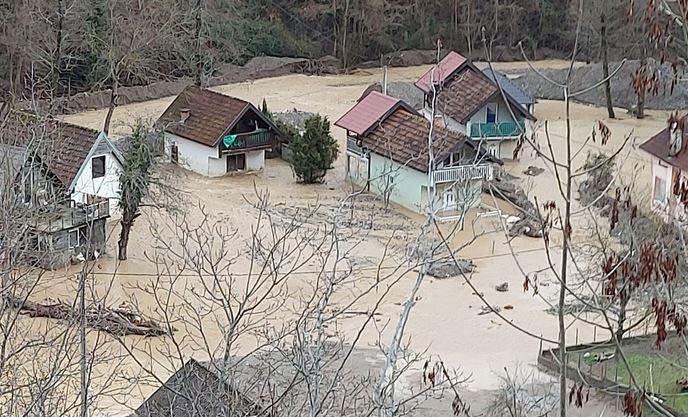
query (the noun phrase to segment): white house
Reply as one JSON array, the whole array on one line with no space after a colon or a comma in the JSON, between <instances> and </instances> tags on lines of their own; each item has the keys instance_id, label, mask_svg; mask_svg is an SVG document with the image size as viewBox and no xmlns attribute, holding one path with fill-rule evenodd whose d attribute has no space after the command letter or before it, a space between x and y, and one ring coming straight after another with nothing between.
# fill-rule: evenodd
<instances>
[{"instance_id":1,"label":"white house","mask_svg":"<svg viewBox=\"0 0 688 417\"><path fill-rule=\"evenodd\" d=\"M460 133L438 126L433 129L432 146L427 145L430 134L430 122L405 102L372 90L334 124L347 130L346 172L350 180L387 200L419 213L431 212L440 221L463 220L467 210L481 204L482 182L493 178L493 164L502 162L481 148L479 143ZM432 148L433 160L429 159Z\"/></svg>"},{"instance_id":2,"label":"white house","mask_svg":"<svg viewBox=\"0 0 688 417\"><path fill-rule=\"evenodd\" d=\"M652 182L651 209L656 212L684 220L686 219L686 207L674 193L674 189L677 185L681 189L688 186L688 152L686 148L688 144L688 136L685 126L688 121L688 116L684 116L681 120L673 115L669 120L666 128L642 144L639 148L651 155L652 165Z\"/></svg>"},{"instance_id":3,"label":"white house","mask_svg":"<svg viewBox=\"0 0 688 417\"><path fill-rule=\"evenodd\" d=\"M425 101L424 113L427 119L431 117L431 104L436 94L435 116L448 128L456 132L464 134L474 140L481 141L489 152L502 159L511 159L517 146L518 140L521 136L532 132L532 123L535 119L529 110L511 95L515 86L505 82L505 77L494 74L487 75L476 67L466 58L455 52L450 52L439 64L426 72L415 84L424 93ZM523 101L532 101L525 97Z\"/></svg>"},{"instance_id":4,"label":"white house","mask_svg":"<svg viewBox=\"0 0 688 417\"><path fill-rule=\"evenodd\" d=\"M26 225L25 238L27 262L35 263L47 268L55 268L68 263L78 255L94 255L105 251L106 244L105 221L110 216L111 208L116 208L119 195L119 178L122 168L122 156L105 134L78 126L17 111L12 111L0 118L0 172L0 200L16 202L17 211Z\"/></svg>"},{"instance_id":5,"label":"white house","mask_svg":"<svg viewBox=\"0 0 688 417\"><path fill-rule=\"evenodd\" d=\"M264 168L265 152L273 148L279 141L281 134L274 124L260 111L250 103L243 100L193 86L189 86L179 94L156 123L164 131L165 141L165 151L172 162L205 176L214 177L236 172L260 170Z\"/></svg>"}]
</instances>

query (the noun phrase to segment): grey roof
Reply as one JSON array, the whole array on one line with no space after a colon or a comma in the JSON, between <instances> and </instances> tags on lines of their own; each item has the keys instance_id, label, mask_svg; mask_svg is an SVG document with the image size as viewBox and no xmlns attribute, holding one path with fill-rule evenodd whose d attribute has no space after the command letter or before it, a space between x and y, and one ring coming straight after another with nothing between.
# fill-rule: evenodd
<instances>
[{"instance_id":1,"label":"grey roof","mask_svg":"<svg viewBox=\"0 0 688 417\"><path fill-rule=\"evenodd\" d=\"M233 357L231 365L225 365L221 360L204 362L198 362L192 359L177 371L135 411L131 417L235 417L268 416L273 415L299 417L307 415L304 405L307 401L306 392L308 388L298 364L298 357L291 357L292 353L279 350L258 351L246 357ZM325 349L321 365L323 366L322 385L335 387L330 397L333 404L339 402L340 411L352 411L348 408L360 407L370 399L370 384L365 382L378 375L384 363L379 350L355 348L346 356L350 347L344 346L340 351L337 344Z\"/></svg>"},{"instance_id":2,"label":"grey roof","mask_svg":"<svg viewBox=\"0 0 688 417\"><path fill-rule=\"evenodd\" d=\"M488 66L487 68L482 69L483 73L494 82L499 84L505 92L513 98L517 102L527 108L527 106L536 103L536 100L522 88L516 84L502 73L495 71L494 73Z\"/></svg>"}]
</instances>

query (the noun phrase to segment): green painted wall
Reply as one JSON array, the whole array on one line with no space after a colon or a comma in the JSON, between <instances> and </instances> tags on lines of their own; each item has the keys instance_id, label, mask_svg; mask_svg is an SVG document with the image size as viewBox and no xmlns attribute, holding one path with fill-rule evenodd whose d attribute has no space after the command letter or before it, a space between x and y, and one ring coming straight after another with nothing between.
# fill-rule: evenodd
<instances>
[{"instance_id":1,"label":"green painted wall","mask_svg":"<svg viewBox=\"0 0 688 417\"><path fill-rule=\"evenodd\" d=\"M371 192L381 195L387 190L390 194L390 200L395 203L415 212L422 212L427 202L422 198L421 191L421 187L428 184L428 178L426 174L402 165L374 153L370 153L370 158Z\"/></svg>"}]
</instances>

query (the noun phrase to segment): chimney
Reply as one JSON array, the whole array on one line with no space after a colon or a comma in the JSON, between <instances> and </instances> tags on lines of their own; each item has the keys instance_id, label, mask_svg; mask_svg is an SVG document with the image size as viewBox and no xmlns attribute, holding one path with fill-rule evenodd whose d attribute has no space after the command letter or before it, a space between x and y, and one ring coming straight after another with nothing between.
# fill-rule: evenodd
<instances>
[{"instance_id":1,"label":"chimney","mask_svg":"<svg viewBox=\"0 0 688 417\"><path fill-rule=\"evenodd\" d=\"M180 123L183 124L184 124L187 119L189 118L190 114L190 109L188 108L184 108L180 109Z\"/></svg>"},{"instance_id":2,"label":"chimney","mask_svg":"<svg viewBox=\"0 0 688 417\"><path fill-rule=\"evenodd\" d=\"M676 156L682 151L684 146L683 139L684 131L683 120L676 115L671 115L669 121L669 156Z\"/></svg>"}]
</instances>

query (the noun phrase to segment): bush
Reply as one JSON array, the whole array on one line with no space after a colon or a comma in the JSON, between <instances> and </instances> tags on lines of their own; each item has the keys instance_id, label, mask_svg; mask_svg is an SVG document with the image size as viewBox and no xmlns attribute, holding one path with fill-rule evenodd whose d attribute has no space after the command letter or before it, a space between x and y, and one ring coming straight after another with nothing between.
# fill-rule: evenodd
<instances>
[{"instance_id":1,"label":"bush","mask_svg":"<svg viewBox=\"0 0 688 417\"><path fill-rule=\"evenodd\" d=\"M306 120L305 125L305 132L301 135L297 134L293 136L290 147L293 154L292 161L293 169L299 181L306 183L315 183L322 182L328 170L333 168L333 164L338 155L339 149L336 141L332 136L330 130L330 123L328 119L319 115L315 115Z\"/></svg>"}]
</instances>

